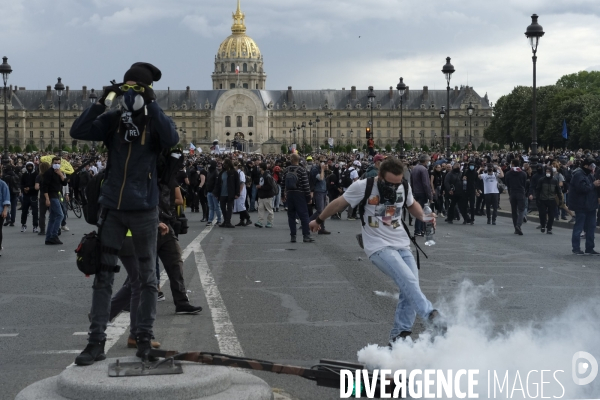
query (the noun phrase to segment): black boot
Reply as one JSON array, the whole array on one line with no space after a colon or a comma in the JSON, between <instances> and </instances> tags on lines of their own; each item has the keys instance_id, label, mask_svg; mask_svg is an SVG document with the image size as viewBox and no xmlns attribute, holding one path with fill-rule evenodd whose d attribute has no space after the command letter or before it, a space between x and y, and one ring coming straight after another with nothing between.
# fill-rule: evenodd
<instances>
[{"instance_id":1,"label":"black boot","mask_svg":"<svg viewBox=\"0 0 600 400\"><path fill-rule=\"evenodd\" d=\"M85 366L92 365L96 361L106 360L105 350L104 352L105 345L105 341L98 342L96 341L90 341L86 347L75 360L75 364L81 366Z\"/></svg>"},{"instance_id":2,"label":"black boot","mask_svg":"<svg viewBox=\"0 0 600 400\"><path fill-rule=\"evenodd\" d=\"M147 334L141 334L136 337L137 349L136 356L142 359L142 361L157 361L158 358L150 355L150 350L152 350L151 341L152 343L152 337Z\"/></svg>"}]
</instances>

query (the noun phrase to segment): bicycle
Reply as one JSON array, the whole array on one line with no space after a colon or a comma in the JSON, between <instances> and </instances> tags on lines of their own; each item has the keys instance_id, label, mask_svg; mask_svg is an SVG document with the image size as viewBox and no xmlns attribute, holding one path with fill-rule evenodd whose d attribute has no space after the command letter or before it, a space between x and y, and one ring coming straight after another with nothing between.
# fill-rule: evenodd
<instances>
[{"instance_id":1,"label":"bicycle","mask_svg":"<svg viewBox=\"0 0 600 400\"><path fill-rule=\"evenodd\" d=\"M80 200L76 198L70 197L68 202L67 203L67 209L73 211L73 212L77 218L81 218L82 216L82 205Z\"/></svg>"}]
</instances>

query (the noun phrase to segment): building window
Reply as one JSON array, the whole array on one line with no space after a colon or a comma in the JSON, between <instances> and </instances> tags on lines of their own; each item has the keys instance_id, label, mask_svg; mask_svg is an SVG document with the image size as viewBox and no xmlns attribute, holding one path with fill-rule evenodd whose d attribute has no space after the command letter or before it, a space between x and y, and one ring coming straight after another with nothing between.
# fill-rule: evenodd
<instances>
[{"instance_id":1,"label":"building window","mask_svg":"<svg viewBox=\"0 0 600 400\"><path fill-rule=\"evenodd\" d=\"M19 127L19 123L17 122L15 122L15 127L19 128L17 127Z\"/></svg>"},{"instance_id":2,"label":"building window","mask_svg":"<svg viewBox=\"0 0 600 400\"><path fill-rule=\"evenodd\" d=\"M247 68L247 64L245 62L243 65L243 72L248 72Z\"/></svg>"},{"instance_id":3,"label":"building window","mask_svg":"<svg viewBox=\"0 0 600 400\"><path fill-rule=\"evenodd\" d=\"M414 127L415 127L415 122L413 121L411 121L411 125L409 126Z\"/></svg>"},{"instance_id":4,"label":"building window","mask_svg":"<svg viewBox=\"0 0 600 400\"><path fill-rule=\"evenodd\" d=\"M34 134L34 132L32 131L30 131L30 138L33 138Z\"/></svg>"},{"instance_id":5,"label":"building window","mask_svg":"<svg viewBox=\"0 0 600 400\"><path fill-rule=\"evenodd\" d=\"M337 123L337 127L341 127L341 122L338 121Z\"/></svg>"},{"instance_id":6,"label":"building window","mask_svg":"<svg viewBox=\"0 0 600 400\"><path fill-rule=\"evenodd\" d=\"M286 127L286 123L284 120L283 125L284 129Z\"/></svg>"},{"instance_id":7,"label":"building window","mask_svg":"<svg viewBox=\"0 0 600 400\"><path fill-rule=\"evenodd\" d=\"M235 87L235 83L230 83L230 89L234 89Z\"/></svg>"},{"instance_id":8,"label":"building window","mask_svg":"<svg viewBox=\"0 0 600 400\"><path fill-rule=\"evenodd\" d=\"M380 121L377 121L377 122L376 126L379 127L381 127L381 125Z\"/></svg>"},{"instance_id":9,"label":"building window","mask_svg":"<svg viewBox=\"0 0 600 400\"><path fill-rule=\"evenodd\" d=\"M387 121L387 125L386 123L387 127L391 127L391 122L389 121Z\"/></svg>"},{"instance_id":10,"label":"building window","mask_svg":"<svg viewBox=\"0 0 600 400\"><path fill-rule=\"evenodd\" d=\"M236 119L236 127L242 127L242 116L237 116Z\"/></svg>"},{"instance_id":11,"label":"building window","mask_svg":"<svg viewBox=\"0 0 600 400\"><path fill-rule=\"evenodd\" d=\"M248 127L253 127L253 116L249 116L248 119Z\"/></svg>"},{"instance_id":12,"label":"building window","mask_svg":"<svg viewBox=\"0 0 600 400\"><path fill-rule=\"evenodd\" d=\"M243 86L243 88L248 89L249 88L248 83L244 83Z\"/></svg>"},{"instance_id":13,"label":"building window","mask_svg":"<svg viewBox=\"0 0 600 400\"><path fill-rule=\"evenodd\" d=\"M44 137L44 131L40 131L40 139L43 139Z\"/></svg>"},{"instance_id":14,"label":"building window","mask_svg":"<svg viewBox=\"0 0 600 400\"><path fill-rule=\"evenodd\" d=\"M329 127L329 123L327 122L325 122L325 127Z\"/></svg>"},{"instance_id":15,"label":"building window","mask_svg":"<svg viewBox=\"0 0 600 400\"><path fill-rule=\"evenodd\" d=\"M357 127L361 127L361 122L359 121L357 121Z\"/></svg>"},{"instance_id":16,"label":"building window","mask_svg":"<svg viewBox=\"0 0 600 400\"><path fill-rule=\"evenodd\" d=\"M270 122L270 126L271 128L275 125L274 124L273 122Z\"/></svg>"},{"instance_id":17,"label":"building window","mask_svg":"<svg viewBox=\"0 0 600 400\"><path fill-rule=\"evenodd\" d=\"M33 122L30 122L29 125L30 128L33 128Z\"/></svg>"},{"instance_id":18,"label":"building window","mask_svg":"<svg viewBox=\"0 0 600 400\"><path fill-rule=\"evenodd\" d=\"M233 63L230 64L230 70L231 68L230 72L235 72L235 64Z\"/></svg>"},{"instance_id":19,"label":"building window","mask_svg":"<svg viewBox=\"0 0 600 400\"><path fill-rule=\"evenodd\" d=\"M182 122L181 125L182 128L186 128L186 122Z\"/></svg>"},{"instance_id":20,"label":"building window","mask_svg":"<svg viewBox=\"0 0 600 400\"><path fill-rule=\"evenodd\" d=\"M221 84L223 83L219 84L219 89L223 89L223 84Z\"/></svg>"},{"instance_id":21,"label":"building window","mask_svg":"<svg viewBox=\"0 0 600 400\"><path fill-rule=\"evenodd\" d=\"M347 121L347 127L351 127L351 122L349 121Z\"/></svg>"},{"instance_id":22,"label":"building window","mask_svg":"<svg viewBox=\"0 0 600 400\"><path fill-rule=\"evenodd\" d=\"M421 127L424 127L425 126L425 122L423 121L421 121Z\"/></svg>"},{"instance_id":23,"label":"building window","mask_svg":"<svg viewBox=\"0 0 600 400\"><path fill-rule=\"evenodd\" d=\"M231 118L230 116L226 116L225 119L225 127L231 127Z\"/></svg>"},{"instance_id":24,"label":"building window","mask_svg":"<svg viewBox=\"0 0 600 400\"><path fill-rule=\"evenodd\" d=\"M435 127L435 121L431 121L431 127Z\"/></svg>"},{"instance_id":25,"label":"building window","mask_svg":"<svg viewBox=\"0 0 600 400\"><path fill-rule=\"evenodd\" d=\"M54 131L51 131L50 133L50 137L53 138L54 138Z\"/></svg>"},{"instance_id":26,"label":"building window","mask_svg":"<svg viewBox=\"0 0 600 400\"><path fill-rule=\"evenodd\" d=\"M225 67L224 63L221 63L221 72L225 72Z\"/></svg>"},{"instance_id":27,"label":"building window","mask_svg":"<svg viewBox=\"0 0 600 400\"><path fill-rule=\"evenodd\" d=\"M42 122L40 122L40 127L44 128L42 127L44 127L44 123Z\"/></svg>"}]
</instances>

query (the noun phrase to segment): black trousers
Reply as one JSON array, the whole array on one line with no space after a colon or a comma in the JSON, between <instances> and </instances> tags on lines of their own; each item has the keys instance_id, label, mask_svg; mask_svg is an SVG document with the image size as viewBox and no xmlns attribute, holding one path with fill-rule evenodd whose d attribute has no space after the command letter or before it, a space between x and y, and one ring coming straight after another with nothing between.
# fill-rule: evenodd
<instances>
[{"instance_id":1,"label":"black trousers","mask_svg":"<svg viewBox=\"0 0 600 400\"><path fill-rule=\"evenodd\" d=\"M32 196L24 195L23 198L21 220L21 224L24 225L27 223L27 219L29 210L31 207L33 221L32 222L34 227L38 226L38 196Z\"/></svg>"},{"instance_id":2,"label":"black trousers","mask_svg":"<svg viewBox=\"0 0 600 400\"><path fill-rule=\"evenodd\" d=\"M475 193L470 193L465 195L467 203L467 209L469 213L471 220L474 220L475 214L476 197Z\"/></svg>"},{"instance_id":3,"label":"black trousers","mask_svg":"<svg viewBox=\"0 0 600 400\"><path fill-rule=\"evenodd\" d=\"M513 223L514 227L521 227L524 218L525 202L525 194L514 193L509 196Z\"/></svg>"},{"instance_id":4,"label":"black trousers","mask_svg":"<svg viewBox=\"0 0 600 400\"><path fill-rule=\"evenodd\" d=\"M223 196L221 197L220 198L220 203L221 209L224 219L224 224L230 224L233 210L234 200L229 201L227 196Z\"/></svg>"},{"instance_id":5,"label":"black trousers","mask_svg":"<svg viewBox=\"0 0 600 400\"><path fill-rule=\"evenodd\" d=\"M188 299L183 276L183 266L182 251L174 235L171 231L165 235L158 235L157 248L157 254L160 259L169 278L169 282L175 306L181 306L189 303L189 299Z\"/></svg>"},{"instance_id":6,"label":"black trousers","mask_svg":"<svg viewBox=\"0 0 600 400\"><path fill-rule=\"evenodd\" d=\"M303 192L288 191L286 194L288 221L290 229L290 234L295 237L297 232L296 221L296 214L301 222L303 236L310 236L309 223L309 217L306 197L305 197Z\"/></svg>"},{"instance_id":7,"label":"black trousers","mask_svg":"<svg viewBox=\"0 0 600 400\"><path fill-rule=\"evenodd\" d=\"M475 207L477 212L482 214L485 206L485 197L483 193L481 193L477 198L476 203L476 207Z\"/></svg>"},{"instance_id":8,"label":"black trousers","mask_svg":"<svg viewBox=\"0 0 600 400\"><path fill-rule=\"evenodd\" d=\"M470 221L469 217L467 213L467 205L466 196L460 195L456 195L451 196L450 208L448 210L448 219L453 220L458 215L455 215L455 210L456 206L457 206L465 221L469 222Z\"/></svg>"},{"instance_id":9,"label":"black trousers","mask_svg":"<svg viewBox=\"0 0 600 400\"><path fill-rule=\"evenodd\" d=\"M499 194L497 193L491 193L489 194L485 194L486 211L487 217L488 220L492 219L492 221L495 221L497 217L497 213L498 203ZM492 209L492 211L490 211L490 206Z\"/></svg>"},{"instance_id":10,"label":"black trousers","mask_svg":"<svg viewBox=\"0 0 600 400\"><path fill-rule=\"evenodd\" d=\"M541 227L550 230L552 229L554 218L554 213L556 206L556 200L541 200L537 202L539 211L539 215Z\"/></svg>"},{"instance_id":11,"label":"black trousers","mask_svg":"<svg viewBox=\"0 0 600 400\"><path fill-rule=\"evenodd\" d=\"M202 206L203 219L208 219L208 213L209 209L208 205L207 196L204 189L199 187L198 192L198 197L201 208ZM196 210L198 210L198 206L196 203Z\"/></svg>"}]
</instances>

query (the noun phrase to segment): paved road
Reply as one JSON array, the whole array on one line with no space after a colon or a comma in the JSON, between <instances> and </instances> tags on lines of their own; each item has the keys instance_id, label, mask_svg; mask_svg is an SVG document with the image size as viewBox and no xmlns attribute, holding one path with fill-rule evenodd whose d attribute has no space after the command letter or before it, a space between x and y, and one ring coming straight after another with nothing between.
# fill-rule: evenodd
<instances>
[{"instance_id":1,"label":"paved road","mask_svg":"<svg viewBox=\"0 0 600 400\"><path fill-rule=\"evenodd\" d=\"M368 261L354 239L360 221L327 221L331 236L318 236L315 244L290 243L285 213L276 213L275 228L271 230L250 227L231 229L214 228L207 231L198 214L191 214L189 234L181 236L181 244L190 255L184 265L186 282L192 302L206 309L198 316L175 316L170 293L166 290L167 301L159 303L155 333L165 349L214 351L239 350L246 356L303 366L313 365L321 358L356 361L356 352L369 343L386 343L396 302L389 297L374 295L375 291L397 292L395 286ZM532 223L524 224L525 237L514 235L509 218L499 218L497 226L486 225L480 216L474 226L440 224L437 234L437 245L427 250L429 260L422 259L421 284L423 291L433 302L455 293L460 282L467 278L480 285L492 280L498 296L483 302L482 307L490 312L498 326L510 321L525 322L532 318L547 319L569 304L600 293L600 269L598 259L570 255L570 229L556 228L553 236L540 234ZM73 251L82 234L91 228L82 221L69 219L71 231L63 234L64 246L44 246L42 238L30 233L19 234L18 228L4 227L4 250L0 263L0 383L3 398L9 399L32 382L57 374L70 365L86 342L87 316L91 300L91 279L86 279L76 270ZM299 378L259 373L272 387L283 390L295 399L334 399L340 396L336 390L316 387L314 383ZM109 352L109 357L131 355L133 351L126 348L126 329L118 324L110 329L116 342ZM117 274L116 286L124 280L124 274ZM208 304L214 308L216 325ZM423 329L419 323L414 333Z\"/></svg>"}]
</instances>

